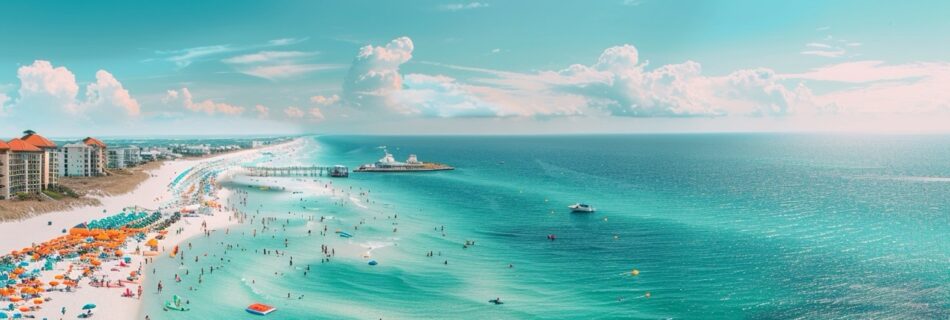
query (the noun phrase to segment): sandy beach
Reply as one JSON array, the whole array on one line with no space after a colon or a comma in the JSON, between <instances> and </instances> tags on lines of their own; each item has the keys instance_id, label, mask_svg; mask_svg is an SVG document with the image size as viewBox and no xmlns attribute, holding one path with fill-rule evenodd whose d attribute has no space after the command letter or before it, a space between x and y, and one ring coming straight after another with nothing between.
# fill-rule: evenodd
<instances>
[{"instance_id":1,"label":"sandy beach","mask_svg":"<svg viewBox=\"0 0 950 320\"><path fill-rule=\"evenodd\" d=\"M102 205L49 213L22 220L0 223L0 234L4 235L0 241L0 252L8 252L35 245L59 236L77 224L110 216L132 206L153 210L175 206L178 200L170 183L188 169L216 163L233 163L254 158L264 151L290 147L299 142L296 141L257 149L245 150L202 159L191 159L165 162L162 166L149 172L151 176L133 191L125 194L98 198ZM52 291L43 293L43 297L48 299L38 311L25 313L39 319L72 319L84 311L82 307L89 302L97 306L94 311L98 318L119 319L133 319L138 315L142 299L121 296L127 288L135 294L149 270L144 255L131 253L131 262L122 267L119 260L105 262L94 276L113 281L124 279L133 271L141 271L137 283L125 283L124 287L119 288L93 287L87 278L83 279L75 292ZM169 232L161 242L161 255L185 239L207 232L224 228L236 221L232 212L222 208L212 209L211 214L183 218L168 228L179 232ZM44 284L54 280L54 276L65 273L69 262L57 262L53 270L41 271L39 278ZM228 203L228 190L218 190L214 195L219 203ZM123 252L136 252L141 244L128 240ZM227 174L228 170L218 170L218 174Z\"/></svg>"}]
</instances>

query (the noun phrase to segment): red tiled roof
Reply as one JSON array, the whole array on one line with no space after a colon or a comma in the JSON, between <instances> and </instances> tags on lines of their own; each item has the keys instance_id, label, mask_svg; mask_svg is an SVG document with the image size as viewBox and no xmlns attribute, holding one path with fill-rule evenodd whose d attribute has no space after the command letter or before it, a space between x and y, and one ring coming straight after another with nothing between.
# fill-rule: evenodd
<instances>
[{"instance_id":1,"label":"red tiled roof","mask_svg":"<svg viewBox=\"0 0 950 320\"><path fill-rule=\"evenodd\" d=\"M25 135L20 139L35 146L41 148L55 148L56 144L44 137L34 133Z\"/></svg>"},{"instance_id":2,"label":"red tiled roof","mask_svg":"<svg viewBox=\"0 0 950 320\"><path fill-rule=\"evenodd\" d=\"M88 137L83 140L83 142L84 144L89 145L96 145L102 147L106 147L106 144L105 144L101 141L95 138L89 137Z\"/></svg>"},{"instance_id":3,"label":"red tiled roof","mask_svg":"<svg viewBox=\"0 0 950 320\"><path fill-rule=\"evenodd\" d=\"M18 138L14 138L8 142L9 147L11 151L16 152L41 152L43 151L39 148Z\"/></svg>"},{"instance_id":4,"label":"red tiled roof","mask_svg":"<svg viewBox=\"0 0 950 320\"><path fill-rule=\"evenodd\" d=\"M10 146L5 142L1 140L0 141L0 150L9 150L10 148Z\"/></svg>"}]
</instances>

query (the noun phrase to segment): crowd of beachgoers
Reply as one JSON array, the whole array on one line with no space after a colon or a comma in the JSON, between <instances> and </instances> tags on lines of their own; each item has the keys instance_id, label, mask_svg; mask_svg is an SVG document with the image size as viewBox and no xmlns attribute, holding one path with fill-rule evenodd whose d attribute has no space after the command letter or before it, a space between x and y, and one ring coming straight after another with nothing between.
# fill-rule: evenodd
<instances>
[{"instance_id":1,"label":"crowd of beachgoers","mask_svg":"<svg viewBox=\"0 0 950 320\"><path fill-rule=\"evenodd\" d=\"M151 178L132 193L114 197L103 197L103 206L81 208L0 224L0 233L6 234L0 247L8 252L0 257L0 318L65 319L96 317L108 319L131 319L137 316L144 291L143 280L149 267L159 255L174 253L183 240L203 233L209 235L215 229L245 219L244 214L220 204L227 202L230 192L217 188L217 176L237 163L258 156L264 148L206 159L170 162L153 172ZM115 207L122 202L127 204L120 209ZM179 253L184 258L186 250Z\"/></svg>"}]
</instances>

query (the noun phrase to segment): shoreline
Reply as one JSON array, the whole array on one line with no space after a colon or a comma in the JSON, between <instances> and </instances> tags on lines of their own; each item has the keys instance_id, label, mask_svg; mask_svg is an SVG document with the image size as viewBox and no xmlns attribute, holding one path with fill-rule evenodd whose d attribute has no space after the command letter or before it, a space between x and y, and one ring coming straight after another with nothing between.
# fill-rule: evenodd
<instances>
[{"instance_id":1,"label":"shoreline","mask_svg":"<svg viewBox=\"0 0 950 320\"><path fill-rule=\"evenodd\" d=\"M129 192L119 195L95 197L101 204L50 212L18 220L0 222L0 233L5 235L0 241L0 252L6 253L35 245L63 235L63 230L68 230L78 224L112 215L130 207L146 208L150 210L158 210L162 204L176 205L181 200L169 185L178 177L192 168L221 161L258 156L264 151L292 146L301 140L295 139L286 143L228 153L208 158L167 161L157 168L147 171L149 177ZM137 282L121 288L92 287L89 278L84 278L74 292L69 293L54 291L44 292L42 296L52 299L41 305L39 310L30 313L38 319L46 318L50 319L71 318L80 312L83 305L94 301L97 306L95 313L108 314L110 318L123 319L135 319L142 311L143 299L122 297L125 288L135 293L145 280L147 270L144 256L140 254L130 254L132 261L123 267L118 260L103 263L101 271L96 273L96 277L108 279L124 279L136 267L141 269ZM160 243L167 250L205 231L201 226L205 222L208 230L216 230L235 223L234 212L228 208L212 209L212 215L202 215L196 218L183 218L172 225L171 229L183 228L180 233L170 233ZM46 283L54 280L54 275L62 274L69 263L60 262L51 270L42 271L37 278ZM133 252L143 244L133 241L126 241L123 248L127 252ZM228 203L229 192L217 189L215 193L221 203ZM154 236L155 232L149 232L149 237Z\"/></svg>"}]
</instances>

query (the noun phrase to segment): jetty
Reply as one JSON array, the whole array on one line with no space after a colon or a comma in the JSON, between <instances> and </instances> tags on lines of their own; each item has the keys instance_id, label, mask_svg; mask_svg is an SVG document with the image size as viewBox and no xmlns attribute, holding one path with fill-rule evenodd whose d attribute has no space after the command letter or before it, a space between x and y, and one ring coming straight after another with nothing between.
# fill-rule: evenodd
<instances>
[{"instance_id":1,"label":"jetty","mask_svg":"<svg viewBox=\"0 0 950 320\"><path fill-rule=\"evenodd\" d=\"M326 166L314 165L312 166L297 166L275 167L251 166L244 166L242 167L249 175L265 177L292 177L296 176L311 177L321 176L342 177L348 177L349 171L347 167L339 165L331 166Z\"/></svg>"}]
</instances>

